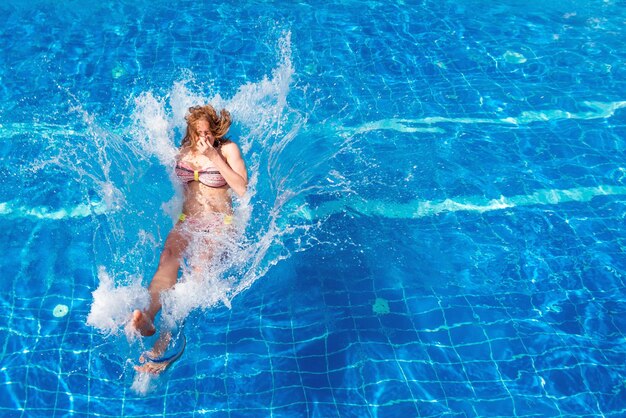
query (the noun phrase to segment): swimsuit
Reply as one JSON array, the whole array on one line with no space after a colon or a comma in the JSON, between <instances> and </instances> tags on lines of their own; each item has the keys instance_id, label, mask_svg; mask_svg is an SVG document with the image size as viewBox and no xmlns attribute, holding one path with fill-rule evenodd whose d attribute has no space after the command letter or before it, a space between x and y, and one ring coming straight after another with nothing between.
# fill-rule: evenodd
<instances>
[{"instance_id":1,"label":"swimsuit","mask_svg":"<svg viewBox=\"0 0 626 418\"><path fill-rule=\"evenodd\" d=\"M192 181L197 181L209 187L218 188L227 185L226 181L219 171L215 169L211 170L208 167L202 170L195 170L181 162L178 162L175 168L175 172L181 182L188 183Z\"/></svg>"},{"instance_id":2,"label":"swimsuit","mask_svg":"<svg viewBox=\"0 0 626 418\"><path fill-rule=\"evenodd\" d=\"M201 236L208 237L203 234L209 233L213 239L221 239L217 237L229 236L234 232L236 228L234 216L228 213L216 212L209 212L209 213L191 216L181 213L178 219L177 228L185 234L190 234L189 236L197 238Z\"/></svg>"},{"instance_id":3,"label":"swimsuit","mask_svg":"<svg viewBox=\"0 0 626 418\"><path fill-rule=\"evenodd\" d=\"M213 167L207 167L202 170L195 170L181 162L178 162L175 168L175 172L181 182L188 183L193 181L197 181L209 187L218 188L228 185L226 181L219 171ZM183 213L179 217L179 221L185 224L193 229L207 232L211 231L216 232L232 224L233 220L233 216L229 214L217 212L197 216L189 217Z\"/></svg>"},{"instance_id":4,"label":"swimsuit","mask_svg":"<svg viewBox=\"0 0 626 418\"><path fill-rule=\"evenodd\" d=\"M183 213L181 213L178 219L181 222L191 222L197 225L198 224L204 223L210 226L231 225L233 221L233 216L231 215L218 212L215 212L210 215L206 215L200 218L189 218Z\"/></svg>"}]
</instances>

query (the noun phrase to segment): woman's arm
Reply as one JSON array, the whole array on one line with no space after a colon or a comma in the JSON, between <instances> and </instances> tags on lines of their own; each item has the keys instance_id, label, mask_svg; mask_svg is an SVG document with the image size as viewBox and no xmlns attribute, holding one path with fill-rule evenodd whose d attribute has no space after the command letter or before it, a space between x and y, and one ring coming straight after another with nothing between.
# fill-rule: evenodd
<instances>
[{"instance_id":1,"label":"woman's arm","mask_svg":"<svg viewBox=\"0 0 626 418\"><path fill-rule=\"evenodd\" d=\"M223 157L216 149L211 146L206 150L205 154L220 172L228 184L239 196L243 196L247 189L248 179L247 170L238 146L233 142L229 141L221 146Z\"/></svg>"}]
</instances>

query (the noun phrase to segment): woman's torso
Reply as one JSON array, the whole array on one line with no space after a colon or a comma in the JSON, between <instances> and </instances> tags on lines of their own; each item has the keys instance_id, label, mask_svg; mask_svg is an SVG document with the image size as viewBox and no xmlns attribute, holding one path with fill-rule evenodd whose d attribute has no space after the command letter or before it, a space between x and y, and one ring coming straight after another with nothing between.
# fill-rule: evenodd
<instances>
[{"instance_id":1,"label":"woman's torso","mask_svg":"<svg viewBox=\"0 0 626 418\"><path fill-rule=\"evenodd\" d=\"M186 152L182 152L177 162L177 174L183 185L184 195L183 212L186 216L197 217L216 213L232 214L232 199L228 191L229 187L215 166L208 164L203 165L199 156L195 156L191 151Z\"/></svg>"}]
</instances>

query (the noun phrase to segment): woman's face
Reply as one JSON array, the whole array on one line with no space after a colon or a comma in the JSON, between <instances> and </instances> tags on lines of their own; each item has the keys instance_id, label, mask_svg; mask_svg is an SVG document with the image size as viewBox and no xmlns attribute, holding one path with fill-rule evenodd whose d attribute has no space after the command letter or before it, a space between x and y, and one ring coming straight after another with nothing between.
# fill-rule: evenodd
<instances>
[{"instance_id":1,"label":"woman's face","mask_svg":"<svg viewBox=\"0 0 626 418\"><path fill-rule=\"evenodd\" d=\"M214 143L215 139L211 131L210 132L210 127L208 122L204 120L200 120L198 121L197 121L194 127L199 138L205 138L210 140L208 141L212 144Z\"/></svg>"}]
</instances>

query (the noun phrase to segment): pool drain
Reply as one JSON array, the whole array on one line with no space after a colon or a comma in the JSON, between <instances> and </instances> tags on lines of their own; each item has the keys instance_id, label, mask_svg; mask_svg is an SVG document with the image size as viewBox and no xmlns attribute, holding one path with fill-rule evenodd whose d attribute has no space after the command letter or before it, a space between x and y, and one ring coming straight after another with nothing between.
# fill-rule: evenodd
<instances>
[{"instance_id":1,"label":"pool drain","mask_svg":"<svg viewBox=\"0 0 626 418\"><path fill-rule=\"evenodd\" d=\"M377 298L374 303L372 307L373 308L373 312L377 314L388 314L390 311L388 303L388 301L382 298Z\"/></svg>"},{"instance_id":2,"label":"pool drain","mask_svg":"<svg viewBox=\"0 0 626 418\"><path fill-rule=\"evenodd\" d=\"M69 311L68 307L67 306L62 304L57 304L53 310L53 313L54 317L60 318L66 316Z\"/></svg>"}]
</instances>

